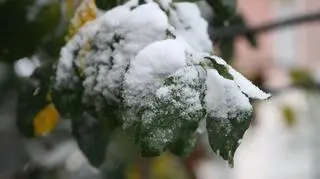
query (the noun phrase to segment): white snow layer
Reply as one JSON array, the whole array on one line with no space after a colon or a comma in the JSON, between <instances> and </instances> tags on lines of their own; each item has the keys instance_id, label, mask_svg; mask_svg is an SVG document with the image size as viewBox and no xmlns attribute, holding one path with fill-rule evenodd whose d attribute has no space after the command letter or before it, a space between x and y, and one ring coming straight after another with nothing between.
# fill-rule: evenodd
<instances>
[{"instance_id":1,"label":"white snow layer","mask_svg":"<svg viewBox=\"0 0 320 179\"><path fill-rule=\"evenodd\" d=\"M225 66L228 68L228 72L231 74L234 79L233 80L238 86L241 90L241 91L247 95L248 95L248 97L256 99L266 99L270 97L271 95L267 93L264 92L257 87L250 81L247 79L241 74L235 70L222 59L219 57L215 56L211 56L217 63Z\"/></svg>"},{"instance_id":2,"label":"white snow layer","mask_svg":"<svg viewBox=\"0 0 320 179\"><path fill-rule=\"evenodd\" d=\"M209 53L213 51L212 43L207 32L208 28L207 22L201 15L199 7L194 3L185 2L181 2L173 3L172 0L146 0L147 3L151 3L153 2L158 4L164 10L165 10L168 16L169 22L176 29L175 34L182 37L196 50ZM138 0L131 0L126 3L125 6L130 8L138 6Z\"/></svg>"},{"instance_id":3,"label":"white snow layer","mask_svg":"<svg viewBox=\"0 0 320 179\"><path fill-rule=\"evenodd\" d=\"M93 42L97 49L90 52L86 58L85 73L86 78L84 82L85 92L89 95L102 95L107 98L114 95L118 98L120 96L119 92L121 87L124 75L128 67L130 62L140 50L149 44L166 38L166 31L169 26L165 15L156 4L152 3L142 5L131 11L123 7L127 12L120 15L114 15L110 12L120 9L120 8L112 10L102 17L103 18L103 22Z\"/></svg>"},{"instance_id":4,"label":"white snow layer","mask_svg":"<svg viewBox=\"0 0 320 179\"><path fill-rule=\"evenodd\" d=\"M169 21L176 29L176 33L186 39L187 42L195 49L199 51L211 53L213 49L212 44L212 43L207 32L208 28L208 24L207 23L201 16L201 15L200 11L198 7L195 3L183 2L181 3L175 3L173 4L174 8L169 11Z\"/></svg>"},{"instance_id":5,"label":"white snow layer","mask_svg":"<svg viewBox=\"0 0 320 179\"><path fill-rule=\"evenodd\" d=\"M218 118L228 119L229 118L233 118L242 111L246 111L251 110L252 107L250 103L248 98L245 96L234 82L234 81L227 79L219 75L219 74L215 69L207 70L207 78L206 82L207 88L205 100L208 114Z\"/></svg>"},{"instance_id":6,"label":"white snow layer","mask_svg":"<svg viewBox=\"0 0 320 179\"><path fill-rule=\"evenodd\" d=\"M187 63L185 53L186 49L184 45L182 45L180 41L176 40L169 39L167 40L160 41L151 44L139 52L135 59L132 62L129 70L125 77L125 85L127 104L132 105L135 103L140 103L139 97L147 95L146 92L153 92L163 84L163 80L176 71L180 68L184 67Z\"/></svg>"},{"instance_id":7,"label":"white snow layer","mask_svg":"<svg viewBox=\"0 0 320 179\"><path fill-rule=\"evenodd\" d=\"M115 100L119 95L125 71L127 70L129 63L142 48L149 44L167 38L167 31L170 27L165 13L161 10L157 4L151 3L139 6L132 10L125 6L119 6L111 10L106 12L103 16L82 28L78 34L62 49L57 71L57 82L58 84L64 81L71 81L74 74L72 60L84 73L84 80L83 85L85 89L85 96L103 95L105 98ZM89 43L89 50L79 50ZM83 52L83 54L74 55L76 51ZM63 85L70 85L70 83L66 83ZM94 29L89 28L94 25Z\"/></svg>"}]
</instances>

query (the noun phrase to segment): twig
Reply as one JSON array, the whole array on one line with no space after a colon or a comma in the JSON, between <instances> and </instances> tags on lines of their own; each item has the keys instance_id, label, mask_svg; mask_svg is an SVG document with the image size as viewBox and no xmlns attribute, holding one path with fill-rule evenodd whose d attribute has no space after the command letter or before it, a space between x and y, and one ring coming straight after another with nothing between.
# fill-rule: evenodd
<instances>
[{"instance_id":1,"label":"twig","mask_svg":"<svg viewBox=\"0 0 320 179\"><path fill-rule=\"evenodd\" d=\"M317 13L312 13L301 16L299 16L292 18L276 22L274 22L267 24L255 27L247 28L249 27L237 26L231 26L222 28L214 29L209 31L210 36L213 41L218 41L224 39L232 38L249 34L253 34L253 35L264 32L272 30L279 28L283 28L288 26L297 25L308 22L316 21L320 21L320 12L315 12Z\"/></svg>"}]
</instances>

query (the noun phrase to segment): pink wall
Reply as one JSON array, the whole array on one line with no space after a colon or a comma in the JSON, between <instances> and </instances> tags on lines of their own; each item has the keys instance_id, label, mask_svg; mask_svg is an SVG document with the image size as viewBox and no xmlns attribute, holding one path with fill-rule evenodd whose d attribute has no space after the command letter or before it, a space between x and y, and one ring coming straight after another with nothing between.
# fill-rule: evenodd
<instances>
[{"instance_id":1,"label":"pink wall","mask_svg":"<svg viewBox=\"0 0 320 179\"><path fill-rule=\"evenodd\" d=\"M320 74L320 46L320 21L312 23L307 23L298 26L290 27L289 37L286 30L284 29L277 30L262 34L257 37L259 44L259 49L252 49L244 39L239 38L236 43L236 58L234 66L249 77L259 73L264 75L268 85L273 86L286 85L288 82L287 69L280 65L282 60L278 58L280 52L285 55L287 51L293 54L294 59L290 60L286 63L293 63L288 67L307 67ZM299 15L313 12L320 11L320 0L238 0L239 10L245 17L249 25L254 26L279 20L279 14L282 13L281 8L287 8L282 11L288 11L289 16ZM292 12L288 10L288 4L278 4L281 3L290 3L293 9ZM291 39L290 33L293 39Z\"/></svg>"},{"instance_id":2,"label":"pink wall","mask_svg":"<svg viewBox=\"0 0 320 179\"><path fill-rule=\"evenodd\" d=\"M234 66L244 73L250 78L250 76L261 72L268 63L272 53L270 35L267 33L265 33L257 36L257 41L259 44L259 48L254 50L246 40L242 38L238 38L238 39L235 45L236 49L236 60ZM271 18L269 11L268 1L264 0L238 0L238 11L243 14L249 26L255 26L269 22L270 22Z\"/></svg>"}]
</instances>

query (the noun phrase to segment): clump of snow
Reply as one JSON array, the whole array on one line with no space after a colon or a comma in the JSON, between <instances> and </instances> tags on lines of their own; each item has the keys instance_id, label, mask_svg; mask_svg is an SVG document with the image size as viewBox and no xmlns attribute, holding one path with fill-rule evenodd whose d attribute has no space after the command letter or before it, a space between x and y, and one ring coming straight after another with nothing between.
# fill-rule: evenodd
<instances>
[{"instance_id":1,"label":"clump of snow","mask_svg":"<svg viewBox=\"0 0 320 179\"><path fill-rule=\"evenodd\" d=\"M61 49L60 53L60 57L57 66L56 74L55 79L56 82L55 85L57 88L71 88L73 87L75 82L80 81L75 73L74 65L77 64L77 61L81 61L81 59L79 59L77 55L86 44L92 39L94 35L97 31L101 23L102 22L97 20L97 21L90 22L80 29L78 33L70 39L68 43Z\"/></svg>"},{"instance_id":2,"label":"clump of snow","mask_svg":"<svg viewBox=\"0 0 320 179\"><path fill-rule=\"evenodd\" d=\"M160 9L157 4L149 3L148 4L142 5L130 11L126 7L122 6L118 7L113 10L107 12L102 18L102 23L96 35L91 42L91 46L95 48L88 53L84 70L85 78L83 85L85 89L84 94L90 96L98 96L102 95L104 98L113 100L121 97L121 89L124 76L129 67L130 61L135 57L138 52L150 43L165 39L167 38L166 30L169 28L169 24L165 15Z\"/></svg>"},{"instance_id":3,"label":"clump of snow","mask_svg":"<svg viewBox=\"0 0 320 179\"><path fill-rule=\"evenodd\" d=\"M158 88L163 84L162 80L179 69L186 65L185 48L179 41L175 40L168 39L163 41L156 42L151 44L139 52L133 61L131 62L130 67L125 77L125 81L124 90L125 90L124 97L128 105L137 105L141 103L141 98L146 95L149 91L153 91Z\"/></svg>"},{"instance_id":4,"label":"clump of snow","mask_svg":"<svg viewBox=\"0 0 320 179\"><path fill-rule=\"evenodd\" d=\"M28 58L22 58L15 62L14 67L14 69L17 75L23 77L30 77L33 73L36 68L36 64Z\"/></svg>"},{"instance_id":5,"label":"clump of snow","mask_svg":"<svg viewBox=\"0 0 320 179\"><path fill-rule=\"evenodd\" d=\"M245 96L234 82L234 81L227 79L219 75L219 73L214 69L210 69L212 70L208 70L207 75L208 75L206 83L207 85L206 97L205 98L206 103L207 111L209 115L213 115L216 117L226 119L231 118L235 118L239 111L243 111L251 110L251 105L248 98Z\"/></svg>"},{"instance_id":6,"label":"clump of snow","mask_svg":"<svg viewBox=\"0 0 320 179\"><path fill-rule=\"evenodd\" d=\"M212 43L207 32L208 32L208 24L206 20L202 16L199 8L196 3L185 2L181 2L173 3L172 0L146 0L145 3L157 3L160 7L168 16L169 22L175 29L175 34L182 37L196 50L204 52L211 53L213 49ZM138 6L139 2L138 0L129 0L124 6L129 8L133 8Z\"/></svg>"},{"instance_id":7,"label":"clump of snow","mask_svg":"<svg viewBox=\"0 0 320 179\"><path fill-rule=\"evenodd\" d=\"M181 35L193 48L199 51L211 53L213 49L212 43L207 32L208 30L208 25L206 21L202 17L198 6L194 3L184 2L179 3L174 3L173 6L174 8L170 9L169 14L169 21L176 29L177 35Z\"/></svg>"}]
</instances>

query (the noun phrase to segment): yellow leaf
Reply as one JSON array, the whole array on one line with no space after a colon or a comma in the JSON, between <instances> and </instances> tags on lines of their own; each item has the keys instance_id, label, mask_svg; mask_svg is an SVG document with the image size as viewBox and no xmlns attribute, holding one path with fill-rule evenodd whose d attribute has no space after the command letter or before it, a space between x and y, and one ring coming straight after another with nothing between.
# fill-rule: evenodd
<instances>
[{"instance_id":1,"label":"yellow leaf","mask_svg":"<svg viewBox=\"0 0 320 179\"><path fill-rule=\"evenodd\" d=\"M148 169L147 173L148 177L148 178L157 179L188 179L191 177L187 174L186 169L180 161L174 156L166 152L161 155L157 157L149 159L149 163L145 164L137 162L137 161L132 163L129 167L126 172L126 178L129 179L141 179L144 174L142 174L143 170L142 169L143 165L147 165Z\"/></svg>"},{"instance_id":2,"label":"yellow leaf","mask_svg":"<svg viewBox=\"0 0 320 179\"><path fill-rule=\"evenodd\" d=\"M38 136L43 136L49 133L56 127L59 117L59 115L56 109L52 103L49 103L45 108L38 113L34 119L33 125L34 127L35 135Z\"/></svg>"},{"instance_id":3,"label":"yellow leaf","mask_svg":"<svg viewBox=\"0 0 320 179\"><path fill-rule=\"evenodd\" d=\"M96 18L97 12L97 8L95 4L95 0L83 0L78 8L77 8L73 17L71 20L69 28L67 38L66 36L66 40L68 40L74 36L74 34L76 34L80 28L89 22L95 20Z\"/></svg>"},{"instance_id":4,"label":"yellow leaf","mask_svg":"<svg viewBox=\"0 0 320 179\"><path fill-rule=\"evenodd\" d=\"M290 127L295 126L293 125L297 122L296 119L295 113L293 109L289 106L284 106L282 109L282 113L286 124Z\"/></svg>"}]
</instances>

